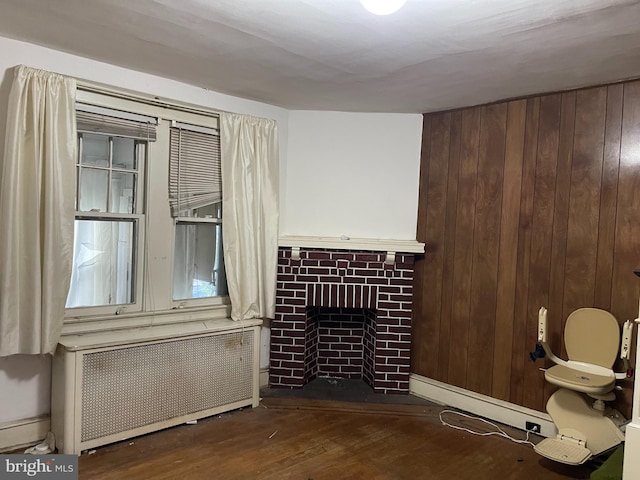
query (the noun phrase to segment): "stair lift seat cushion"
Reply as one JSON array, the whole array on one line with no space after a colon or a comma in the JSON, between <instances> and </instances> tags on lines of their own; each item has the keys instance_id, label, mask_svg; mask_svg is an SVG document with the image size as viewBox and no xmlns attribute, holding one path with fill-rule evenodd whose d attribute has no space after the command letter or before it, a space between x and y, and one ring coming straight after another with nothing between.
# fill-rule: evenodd
<instances>
[{"instance_id":1,"label":"stair lift seat cushion","mask_svg":"<svg viewBox=\"0 0 640 480\"><path fill-rule=\"evenodd\" d=\"M545 371L545 379L552 384L565 388L589 394L601 395L612 391L615 384L615 376L606 376L582 371L562 365L556 365Z\"/></svg>"},{"instance_id":2,"label":"stair lift seat cushion","mask_svg":"<svg viewBox=\"0 0 640 480\"><path fill-rule=\"evenodd\" d=\"M589 394L601 395L612 391L615 384L615 373L611 370L617 357L620 340L620 328L618 322L612 314L603 310L592 308L581 308L571 313L567 319L564 334L565 346L569 360L568 365L556 365L548 369L545 373L546 380L555 385Z\"/></svg>"}]
</instances>

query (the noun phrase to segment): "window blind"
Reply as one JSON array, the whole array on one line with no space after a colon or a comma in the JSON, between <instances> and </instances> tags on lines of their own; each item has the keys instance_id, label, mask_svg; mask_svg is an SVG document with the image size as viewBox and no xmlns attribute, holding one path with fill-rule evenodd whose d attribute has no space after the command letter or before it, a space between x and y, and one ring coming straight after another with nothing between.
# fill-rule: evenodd
<instances>
[{"instance_id":1,"label":"window blind","mask_svg":"<svg viewBox=\"0 0 640 480\"><path fill-rule=\"evenodd\" d=\"M217 203L222 202L222 190L220 148L220 139L216 130L207 128L175 123L171 126L170 147L169 195L172 214L176 218L187 210L198 208Z\"/></svg>"},{"instance_id":2,"label":"window blind","mask_svg":"<svg viewBox=\"0 0 640 480\"><path fill-rule=\"evenodd\" d=\"M91 105L83 104L76 104L77 131L81 132L124 137L148 141L156 141L156 131L157 119L152 117Z\"/></svg>"}]
</instances>

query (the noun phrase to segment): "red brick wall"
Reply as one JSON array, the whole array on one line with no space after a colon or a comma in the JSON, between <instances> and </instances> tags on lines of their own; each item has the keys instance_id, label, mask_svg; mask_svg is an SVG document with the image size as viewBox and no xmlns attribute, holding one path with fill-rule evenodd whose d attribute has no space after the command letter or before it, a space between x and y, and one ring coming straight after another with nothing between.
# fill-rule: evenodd
<instances>
[{"instance_id":1,"label":"red brick wall","mask_svg":"<svg viewBox=\"0 0 640 480\"><path fill-rule=\"evenodd\" d=\"M378 393L407 393L409 380L412 289L414 260L412 254L398 254L393 265L384 264L385 252L344 251L316 249L301 250L299 260L291 259L291 248L281 248L279 252L276 310L276 317L271 326L270 386L299 388L323 371L318 361L319 346L313 342L321 335L318 320L319 310L312 307L334 307L368 309L363 327L370 335L364 335L362 349L364 356L361 376ZM351 375L355 372L339 371L334 376Z\"/></svg>"},{"instance_id":2,"label":"red brick wall","mask_svg":"<svg viewBox=\"0 0 640 480\"><path fill-rule=\"evenodd\" d=\"M317 355L318 369L318 376L329 376L354 379L363 379L365 320L365 309L358 308L322 307L319 309L318 322ZM370 329L367 330L370 336Z\"/></svg>"},{"instance_id":3,"label":"red brick wall","mask_svg":"<svg viewBox=\"0 0 640 480\"><path fill-rule=\"evenodd\" d=\"M307 309L307 314L305 328L304 377L303 385L314 379L318 376L318 343L319 331L318 327L319 307L311 307Z\"/></svg>"}]
</instances>

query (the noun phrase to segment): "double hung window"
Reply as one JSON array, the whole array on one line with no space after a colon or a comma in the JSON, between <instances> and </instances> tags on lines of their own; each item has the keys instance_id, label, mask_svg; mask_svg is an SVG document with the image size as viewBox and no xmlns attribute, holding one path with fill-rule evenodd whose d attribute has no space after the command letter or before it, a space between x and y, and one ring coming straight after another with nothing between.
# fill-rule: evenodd
<instances>
[{"instance_id":1,"label":"double hung window","mask_svg":"<svg viewBox=\"0 0 640 480\"><path fill-rule=\"evenodd\" d=\"M227 293L222 250L222 210L219 137L217 131L217 118L213 116L91 93L77 104L78 155L76 166L76 206L72 278L66 304L68 316L75 317L170 310L178 307L222 304Z\"/></svg>"},{"instance_id":2,"label":"double hung window","mask_svg":"<svg viewBox=\"0 0 640 480\"><path fill-rule=\"evenodd\" d=\"M171 129L170 148L170 177L169 188L171 211L176 220L176 228L174 255L173 300L179 300L227 295L222 246L222 191L219 136L215 130L177 122L173 122Z\"/></svg>"},{"instance_id":3,"label":"double hung window","mask_svg":"<svg viewBox=\"0 0 640 480\"><path fill-rule=\"evenodd\" d=\"M91 308L124 305L134 306L139 309L141 296L139 276L145 227L144 216L144 192L142 181L147 149L150 142L155 140L155 129L156 119L89 105L77 104L78 156L76 167L77 186L73 265L70 289L67 299L67 308Z\"/></svg>"}]
</instances>

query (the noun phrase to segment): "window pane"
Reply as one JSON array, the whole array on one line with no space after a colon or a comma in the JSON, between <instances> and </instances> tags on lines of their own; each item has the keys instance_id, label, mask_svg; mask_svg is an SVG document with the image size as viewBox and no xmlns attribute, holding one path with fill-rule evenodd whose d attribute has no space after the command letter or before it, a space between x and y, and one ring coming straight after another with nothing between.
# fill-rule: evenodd
<instances>
[{"instance_id":1,"label":"window pane","mask_svg":"<svg viewBox=\"0 0 640 480\"><path fill-rule=\"evenodd\" d=\"M113 139L113 159L112 164L113 168L119 168L131 170L136 169L135 152L135 140L127 138L115 137Z\"/></svg>"},{"instance_id":2,"label":"window pane","mask_svg":"<svg viewBox=\"0 0 640 480\"><path fill-rule=\"evenodd\" d=\"M79 180L80 184L79 192L80 196L79 211L92 211L107 212L108 182L108 171L89 168L81 168Z\"/></svg>"},{"instance_id":3,"label":"window pane","mask_svg":"<svg viewBox=\"0 0 640 480\"><path fill-rule=\"evenodd\" d=\"M109 137L103 135L99 135L84 133L82 136L82 151L81 164L86 165L104 167L109 167Z\"/></svg>"},{"instance_id":4,"label":"window pane","mask_svg":"<svg viewBox=\"0 0 640 480\"><path fill-rule=\"evenodd\" d=\"M190 209L182 211L180 216L189 217L207 218L222 219L222 203L217 203L194 209Z\"/></svg>"},{"instance_id":5,"label":"window pane","mask_svg":"<svg viewBox=\"0 0 640 480\"><path fill-rule=\"evenodd\" d=\"M135 259L135 220L120 220L116 221L100 220L75 220L74 254L71 284L66 307L80 307L129 304L134 302L134 283L133 279Z\"/></svg>"},{"instance_id":6,"label":"window pane","mask_svg":"<svg viewBox=\"0 0 640 480\"><path fill-rule=\"evenodd\" d=\"M174 259L173 299L178 300L226 295L227 289L222 248L222 226L210 223L177 223L176 228L176 233Z\"/></svg>"},{"instance_id":7,"label":"window pane","mask_svg":"<svg viewBox=\"0 0 640 480\"><path fill-rule=\"evenodd\" d=\"M109 211L113 213L134 213L134 196L135 174L114 171L112 172L111 187L110 207Z\"/></svg>"}]
</instances>

